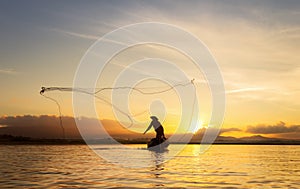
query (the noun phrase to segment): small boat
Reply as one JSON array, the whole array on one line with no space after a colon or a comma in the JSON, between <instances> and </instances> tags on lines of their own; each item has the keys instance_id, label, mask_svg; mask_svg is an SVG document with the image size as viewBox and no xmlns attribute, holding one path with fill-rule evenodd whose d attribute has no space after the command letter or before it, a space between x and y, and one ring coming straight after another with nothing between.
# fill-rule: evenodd
<instances>
[{"instance_id":1,"label":"small boat","mask_svg":"<svg viewBox=\"0 0 300 189\"><path fill-rule=\"evenodd\" d=\"M152 138L147 144L147 148L150 150L166 150L169 145L169 141L168 143L167 139L163 139L159 140L155 138Z\"/></svg>"}]
</instances>

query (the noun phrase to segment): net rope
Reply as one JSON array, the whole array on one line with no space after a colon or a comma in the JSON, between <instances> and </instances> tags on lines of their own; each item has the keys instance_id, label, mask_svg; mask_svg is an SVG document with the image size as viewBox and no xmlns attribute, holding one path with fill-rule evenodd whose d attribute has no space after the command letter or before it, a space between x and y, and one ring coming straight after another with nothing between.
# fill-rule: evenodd
<instances>
[{"instance_id":1,"label":"net rope","mask_svg":"<svg viewBox=\"0 0 300 189\"><path fill-rule=\"evenodd\" d=\"M191 85L195 88L195 84L194 83L195 79L193 79L188 82L184 83L179 83L171 86L165 87L164 86L165 89L158 90L156 91L148 92L145 90L151 89L155 89L164 88L162 87L146 87L142 88L136 87L123 86L117 87L113 87L95 88L95 92L89 92L88 89L83 88L61 87L41 87L40 94L41 95L47 99L55 103L57 107L59 115L59 124L62 130L62 134L64 139L66 138L65 135L65 129L63 125L61 106L57 100L45 94L52 91L69 92L76 92L94 96L97 99L111 106L120 113L127 117L130 122L130 125L126 128L130 128L134 123L132 117L136 117L144 114L149 111L147 110L143 111L136 114L129 114L119 108L108 100L103 97L98 96L101 92L115 90L131 90L136 91L143 95L149 95L160 94L165 93L174 89L178 87L185 87ZM194 110L195 98L194 96L193 110Z\"/></svg>"}]
</instances>

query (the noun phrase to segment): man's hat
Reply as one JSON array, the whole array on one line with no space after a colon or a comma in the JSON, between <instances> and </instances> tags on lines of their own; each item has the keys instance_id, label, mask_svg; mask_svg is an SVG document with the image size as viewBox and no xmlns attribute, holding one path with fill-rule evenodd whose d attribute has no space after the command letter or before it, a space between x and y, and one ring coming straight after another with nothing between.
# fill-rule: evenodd
<instances>
[{"instance_id":1,"label":"man's hat","mask_svg":"<svg viewBox=\"0 0 300 189\"><path fill-rule=\"evenodd\" d=\"M157 120L159 119L155 116L154 116L149 117L153 120L155 120L153 119Z\"/></svg>"}]
</instances>

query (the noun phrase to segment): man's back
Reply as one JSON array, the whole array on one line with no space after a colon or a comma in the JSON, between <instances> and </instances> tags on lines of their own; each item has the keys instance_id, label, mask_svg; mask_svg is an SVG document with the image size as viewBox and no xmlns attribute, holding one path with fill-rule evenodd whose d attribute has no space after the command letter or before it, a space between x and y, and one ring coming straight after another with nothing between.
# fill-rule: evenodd
<instances>
[{"instance_id":1,"label":"man's back","mask_svg":"<svg viewBox=\"0 0 300 189\"><path fill-rule=\"evenodd\" d=\"M161 124L158 120L153 120L151 123L151 124L155 129L155 130L162 125Z\"/></svg>"}]
</instances>

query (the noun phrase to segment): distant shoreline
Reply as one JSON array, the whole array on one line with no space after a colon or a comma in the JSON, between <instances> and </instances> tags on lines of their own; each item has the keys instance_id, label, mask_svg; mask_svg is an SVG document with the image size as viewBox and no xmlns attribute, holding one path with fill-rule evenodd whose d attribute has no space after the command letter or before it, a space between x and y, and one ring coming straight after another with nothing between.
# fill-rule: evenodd
<instances>
[{"instance_id":1,"label":"distant shoreline","mask_svg":"<svg viewBox=\"0 0 300 189\"><path fill-rule=\"evenodd\" d=\"M0 146L19 145L41 145L39 146L48 145L59 145L87 145L87 144L83 142L84 143L79 142L81 143L54 143L50 142L40 143L36 143L32 142L28 143L12 142L8 143L2 143L1 141ZM292 145L300 145L300 143L213 143L212 145L248 145L287 145L285 146ZM114 144L94 143L96 145L116 145ZM146 143L125 143L129 145L132 144L145 144L146 146ZM171 143L171 145L174 144L184 144L182 143ZM199 145L200 143L188 143L189 144L197 144ZM203 145L207 144L205 143L201 143Z\"/></svg>"},{"instance_id":2,"label":"distant shoreline","mask_svg":"<svg viewBox=\"0 0 300 189\"><path fill-rule=\"evenodd\" d=\"M19 136L4 135L0 135L0 145L86 145L87 141L90 144L117 144L116 142L110 139L98 139L86 141L82 139L42 139L34 138ZM269 140L241 140L237 139L235 140L217 140L212 144L217 145L300 145L300 140L273 139ZM127 140L123 139L114 139L122 144L146 144L151 139L145 138L140 139ZM203 143L192 141L187 144L209 144L207 143ZM184 144L186 143L175 142L171 142L171 144Z\"/></svg>"},{"instance_id":3,"label":"distant shoreline","mask_svg":"<svg viewBox=\"0 0 300 189\"><path fill-rule=\"evenodd\" d=\"M0 141L0 145L87 145L86 141L80 140L74 140L54 139L39 139L41 140L21 141ZM213 143L213 145L300 145L300 141L287 141L283 142L283 141L266 142L262 141L244 142L218 142L218 141ZM102 145L113 145L117 143L103 142L99 142L95 141L93 142L88 142L89 144ZM127 141L119 141L119 143L124 144L147 144L146 142L132 141L133 142ZM209 143L201 143L191 142L187 144L202 144L204 145ZM172 142L174 143L169 143L172 144L184 144L186 143Z\"/></svg>"}]
</instances>

